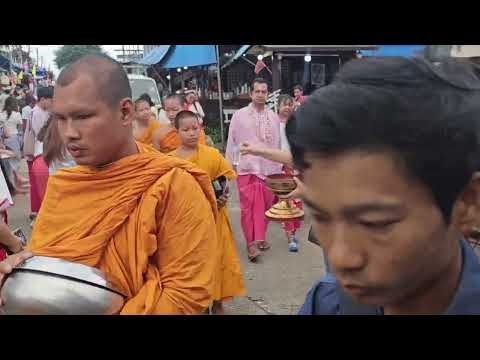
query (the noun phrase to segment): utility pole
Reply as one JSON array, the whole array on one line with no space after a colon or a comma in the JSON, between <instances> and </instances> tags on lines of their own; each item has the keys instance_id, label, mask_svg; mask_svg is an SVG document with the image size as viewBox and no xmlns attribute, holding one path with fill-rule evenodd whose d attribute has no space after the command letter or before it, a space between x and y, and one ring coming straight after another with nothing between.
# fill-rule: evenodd
<instances>
[{"instance_id":1,"label":"utility pole","mask_svg":"<svg viewBox=\"0 0 480 360\"><path fill-rule=\"evenodd\" d=\"M20 62L23 68L23 49L22 51L23 46L21 45L19 45L20 55Z\"/></svg>"},{"instance_id":2,"label":"utility pole","mask_svg":"<svg viewBox=\"0 0 480 360\"><path fill-rule=\"evenodd\" d=\"M216 63L217 69L218 88L219 104L219 111L220 121L221 137L222 151L225 151L224 128L223 117L223 101L222 99L223 95L223 91L221 81L220 59L219 54L219 45L215 45L216 51L217 65Z\"/></svg>"},{"instance_id":3,"label":"utility pole","mask_svg":"<svg viewBox=\"0 0 480 360\"><path fill-rule=\"evenodd\" d=\"M39 59L38 46L36 49L36 64L38 67Z\"/></svg>"},{"instance_id":4,"label":"utility pole","mask_svg":"<svg viewBox=\"0 0 480 360\"><path fill-rule=\"evenodd\" d=\"M10 69L8 70L12 71L13 67L13 46L9 45L8 44L10 63Z\"/></svg>"}]
</instances>

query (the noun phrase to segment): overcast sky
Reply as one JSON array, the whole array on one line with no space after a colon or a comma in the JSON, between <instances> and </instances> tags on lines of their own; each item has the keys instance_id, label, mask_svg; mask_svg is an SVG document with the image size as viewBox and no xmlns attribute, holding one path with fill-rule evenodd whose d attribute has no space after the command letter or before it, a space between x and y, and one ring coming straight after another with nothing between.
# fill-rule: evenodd
<instances>
[{"instance_id":1,"label":"overcast sky","mask_svg":"<svg viewBox=\"0 0 480 360\"><path fill-rule=\"evenodd\" d=\"M58 70L54 62L55 56L54 51L63 45L31 45L31 57L36 59L36 50L38 47L38 54L40 63L43 55L43 64L48 68L50 64L51 69L56 76L58 74ZM101 45L108 54L114 58L116 58L117 53L114 49L120 49L122 45Z\"/></svg>"}]
</instances>

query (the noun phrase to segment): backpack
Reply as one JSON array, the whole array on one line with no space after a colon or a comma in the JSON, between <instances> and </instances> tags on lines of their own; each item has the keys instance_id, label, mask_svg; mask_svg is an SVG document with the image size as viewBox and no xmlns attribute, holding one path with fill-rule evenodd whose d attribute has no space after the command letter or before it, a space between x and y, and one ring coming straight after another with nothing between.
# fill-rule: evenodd
<instances>
[{"instance_id":1,"label":"backpack","mask_svg":"<svg viewBox=\"0 0 480 360\"><path fill-rule=\"evenodd\" d=\"M25 157L26 156L33 157L35 152L35 143L36 137L34 131L32 127L32 118L33 110L29 113L29 117L25 131L24 138L23 152Z\"/></svg>"}]
</instances>

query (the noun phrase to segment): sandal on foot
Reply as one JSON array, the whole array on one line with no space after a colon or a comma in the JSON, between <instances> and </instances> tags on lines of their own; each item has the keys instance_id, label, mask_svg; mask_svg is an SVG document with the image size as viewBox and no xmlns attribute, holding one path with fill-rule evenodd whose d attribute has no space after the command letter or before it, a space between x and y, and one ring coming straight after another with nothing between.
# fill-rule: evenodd
<instances>
[{"instance_id":1,"label":"sandal on foot","mask_svg":"<svg viewBox=\"0 0 480 360\"><path fill-rule=\"evenodd\" d=\"M253 245L247 248L247 255L250 262L255 262L258 257L260 256L260 252L258 250L255 246L256 245ZM253 247L253 252L251 252L251 250Z\"/></svg>"},{"instance_id":2,"label":"sandal on foot","mask_svg":"<svg viewBox=\"0 0 480 360\"><path fill-rule=\"evenodd\" d=\"M266 250L270 249L271 245L266 241L258 241L258 248L262 251L266 251Z\"/></svg>"}]
</instances>

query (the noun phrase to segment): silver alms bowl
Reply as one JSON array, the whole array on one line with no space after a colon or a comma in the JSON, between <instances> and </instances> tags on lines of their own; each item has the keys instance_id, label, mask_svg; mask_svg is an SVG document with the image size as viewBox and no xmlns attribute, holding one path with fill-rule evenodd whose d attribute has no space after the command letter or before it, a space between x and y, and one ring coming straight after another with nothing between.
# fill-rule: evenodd
<instances>
[{"instance_id":1,"label":"silver alms bowl","mask_svg":"<svg viewBox=\"0 0 480 360\"><path fill-rule=\"evenodd\" d=\"M123 306L125 297L113 284L107 275L95 268L81 264L75 263L52 257L34 256L15 268L7 277L1 289L0 294L4 304L0 309L6 315L103 315L118 314Z\"/></svg>"}]
</instances>

